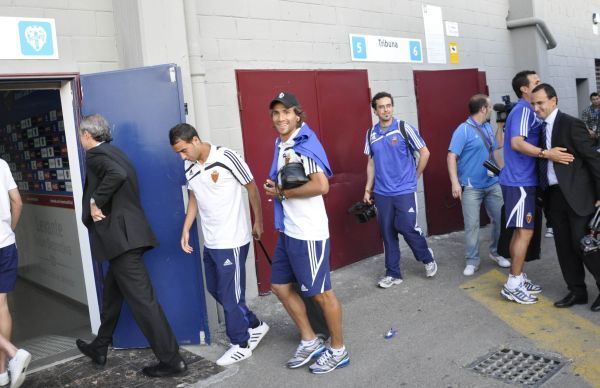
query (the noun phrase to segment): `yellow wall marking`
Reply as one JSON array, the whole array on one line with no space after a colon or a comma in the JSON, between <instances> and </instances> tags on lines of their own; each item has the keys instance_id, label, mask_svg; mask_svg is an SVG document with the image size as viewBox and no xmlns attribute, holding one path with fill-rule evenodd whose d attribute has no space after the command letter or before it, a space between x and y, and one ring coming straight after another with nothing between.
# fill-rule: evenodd
<instances>
[{"instance_id":1,"label":"yellow wall marking","mask_svg":"<svg viewBox=\"0 0 600 388\"><path fill-rule=\"evenodd\" d=\"M558 353L568 359L572 359L572 367L574 372L580 375L594 386L600 387L600 326L574 313L569 309L559 309L554 307L552 301L538 294L539 301L533 305L521 305L514 302L505 300L499 293L506 280L506 275L496 270L492 270L480 276L464 283L460 286L470 297L480 303L518 332L532 340L542 349Z\"/></svg>"}]
</instances>

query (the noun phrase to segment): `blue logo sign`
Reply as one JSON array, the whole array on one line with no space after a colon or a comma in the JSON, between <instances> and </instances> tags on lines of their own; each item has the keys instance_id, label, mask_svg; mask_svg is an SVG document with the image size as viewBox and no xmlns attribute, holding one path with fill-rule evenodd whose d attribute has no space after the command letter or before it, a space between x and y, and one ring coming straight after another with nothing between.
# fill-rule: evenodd
<instances>
[{"instance_id":1,"label":"blue logo sign","mask_svg":"<svg viewBox=\"0 0 600 388\"><path fill-rule=\"evenodd\" d=\"M410 60L412 61L416 61L421 62L422 60L422 51L421 42L419 41L409 41Z\"/></svg>"},{"instance_id":2,"label":"blue logo sign","mask_svg":"<svg viewBox=\"0 0 600 388\"><path fill-rule=\"evenodd\" d=\"M49 56L54 54L53 37L52 28L50 23L41 21L20 21L18 24L21 49L21 54L28 56Z\"/></svg>"},{"instance_id":3,"label":"blue logo sign","mask_svg":"<svg viewBox=\"0 0 600 388\"><path fill-rule=\"evenodd\" d=\"M352 39L352 52L353 58L360 59L366 59L367 57L366 46L366 42L364 37L353 36Z\"/></svg>"}]
</instances>

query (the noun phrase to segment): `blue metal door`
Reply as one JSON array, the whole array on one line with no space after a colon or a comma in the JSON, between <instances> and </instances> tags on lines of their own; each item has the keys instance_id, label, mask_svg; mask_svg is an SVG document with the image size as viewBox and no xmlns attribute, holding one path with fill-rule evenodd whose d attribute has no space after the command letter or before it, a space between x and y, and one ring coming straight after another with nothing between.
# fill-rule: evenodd
<instances>
[{"instance_id":1,"label":"blue metal door","mask_svg":"<svg viewBox=\"0 0 600 388\"><path fill-rule=\"evenodd\" d=\"M108 119L113 131L113 144L120 148L129 156L137 171L142 205L161 246L146 253L144 259L159 301L162 306L179 342L183 344L199 344L200 331L204 331L209 341L203 281L199 255L200 250L195 227L190 234L195 254L187 255L180 248L181 227L185 216L182 189L182 185L185 181L181 159L171 149L168 137L168 130L176 124L185 121L185 115L179 68L175 65L161 65L149 67L85 75L81 75L82 99L82 115L100 113ZM134 320L125 302L113 340L114 347L124 348L149 346ZM101 290L101 280L97 275L97 289Z\"/></svg>"}]
</instances>

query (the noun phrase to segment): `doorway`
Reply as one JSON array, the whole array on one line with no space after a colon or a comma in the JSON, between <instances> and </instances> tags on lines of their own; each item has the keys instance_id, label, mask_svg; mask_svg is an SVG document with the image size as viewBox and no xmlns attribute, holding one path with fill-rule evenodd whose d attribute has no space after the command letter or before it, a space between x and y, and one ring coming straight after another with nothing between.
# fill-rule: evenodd
<instances>
[{"instance_id":1,"label":"doorway","mask_svg":"<svg viewBox=\"0 0 600 388\"><path fill-rule=\"evenodd\" d=\"M22 215L16 230L16 239L19 252L19 275L15 291L9 294L9 305L13 320L12 342L31 351L33 358L31 369L35 370L63 358L78 354L74 346L75 338L90 338L93 322L99 318L97 299L94 291L92 300L88 299L87 280L95 290L93 275L86 280L83 257L90 251L83 246L88 237L79 230L75 208L74 193L81 189L78 148L75 131L70 82L63 80L28 80L0 79L0 157L8 163L24 203Z\"/></svg>"},{"instance_id":2,"label":"doorway","mask_svg":"<svg viewBox=\"0 0 600 388\"><path fill-rule=\"evenodd\" d=\"M590 105L590 90L589 83L587 78L576 78L577 107L577 117L581 117L582 111Z\"/></svg>"}]
</instances>

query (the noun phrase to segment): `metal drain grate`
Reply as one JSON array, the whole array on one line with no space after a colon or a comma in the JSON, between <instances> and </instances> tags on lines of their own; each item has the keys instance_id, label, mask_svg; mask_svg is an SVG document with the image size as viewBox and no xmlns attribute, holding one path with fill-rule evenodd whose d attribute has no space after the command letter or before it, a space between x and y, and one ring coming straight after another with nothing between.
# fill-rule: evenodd
<instances>
[{"instance_id":1,"label":"metal drain grate","mask_svg":"<svg viewBox=\"0 0 600 388\"><path fill-rule=\"evenodd\" d=\"M534 387L539 387L561 369L567 362L556 358L504 348L500 350L493 352L479 359L466 367L482 375L495 378L511 384L519 384Z\"/></svg>"},{"instance_id":2,"label":"metal drain grate","mask_svg":"<svg viewBox=\"0 0 600 388\"><path fill-rule=\"evenodd\" d=\"M41 359L71 350L76 348L75 339L73 338L54 335L48 335L30 339L19 343L19 347L23 348L32 354L32 359Z\"/></svg>"}]
</instances>

